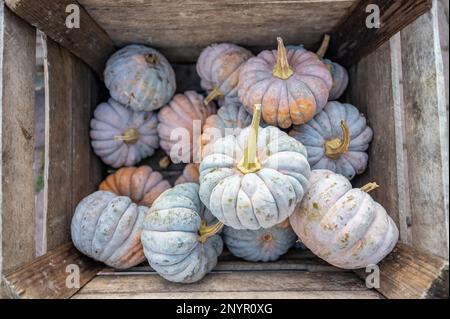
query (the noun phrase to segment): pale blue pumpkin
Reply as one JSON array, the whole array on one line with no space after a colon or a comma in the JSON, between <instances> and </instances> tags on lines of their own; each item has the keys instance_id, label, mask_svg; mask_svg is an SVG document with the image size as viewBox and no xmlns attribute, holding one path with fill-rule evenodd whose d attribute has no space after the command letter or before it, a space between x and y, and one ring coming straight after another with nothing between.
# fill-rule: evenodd
<instances>
[{"instance_id":1,"label":"pale blue pumpkin","mask_svg":"<svg viewBox=\"0 0 450 319\"><path fill-rule=\"evenodd\" d=\"M333 101L328 103L323 110L307 123L299 126L294 126L288 134L301 142L306 148L308 156L308 161L312 169L327 169L345 176L350 180L354 178L356 174L360 174L364 172L367 166L368 156L366 152L373 135L372 129L366 124L366 120L356 107L350 104Z\"/></svg>"},{"instance_id":2,"label":"pale blue pumpkin","mask_svg":"<svg viewBox=\"0 0 450 319\"><path fill-rule=\"evenodd\" d=\"M184 183L176 186L164 192L156 199L144 220L141 240L144 247L144 252L152 268L166 279L173 282L190 283L200 280L216 266L217 260L223 249L223 243L221 237L217 234L222 225L216 224L216 220L205 208L199 199L198 192L199 186L195 183Z\"/></svg>"},{"instance_id":3,"label":"pale blue pumpkin","mask_svg":"<svg viewBox=\"0 0 450 319\"><path fill-rule=\"evenodd\" d=\"M107 62L104 72L104 81L106 86L109 90L112 97L123 104L128 106L137 111L148 111L155 110L168 103L175 92L176 87L175 74L170 64L164 56L158 51L152 48L141 45L128 45L113 54Z\"/></svg>"},{"instance_id":4,"label":"pale blue pumpkin","mask_svg":"<svg viewBox=\"0 0 450 319\"><path fill-rule=\"evenodd\" d=\"M223 240L230 251L233 255L252 262L263 262L276 261L290 249L295 243L297 239L297 236L290 226L286 227L275 226L267 229L249 230L238 230L231 227L225 226L223 232Z\"/></svg>"}]
</instances>

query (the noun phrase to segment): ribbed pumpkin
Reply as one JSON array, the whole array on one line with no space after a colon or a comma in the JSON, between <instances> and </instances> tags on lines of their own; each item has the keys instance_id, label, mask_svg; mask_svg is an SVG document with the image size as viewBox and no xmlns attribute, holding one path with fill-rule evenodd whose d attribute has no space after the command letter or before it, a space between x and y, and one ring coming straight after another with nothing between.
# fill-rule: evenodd
<instances>
[{"instance_id":1,"label":"ribbed pumpkin","mask_svg":"<svg viewBox=\"0 0 450 319\"><path fill-rule=\"evenodd\" d=\"M283 255L295 244L297 237L291 227L283 227L275 226L267 229L249 230L237 230L231 227L225 226L223 232L223 239L226 245L232 254L248 261L257 262L261 261L263 262L276 261Z\"/></svg>"},{"instance_id":2,"label":"ribbed pumpkin","mask_svg":"<svg viewBox=\"0 0 450 319\"><path fill-rule=\"evenodd\" d=\"M139 264L145 260L143 249L140 240L143 220L148 208L144 206L139 206L133 203L130 198L123 196L118 196L110 192L102 191L97 191L86 197L80 202L76 208L71 225L71 230L72 240L76 248L84 254L94 259L102 262L111 267L125 269Z\"/></svg>"},{"instance_id":3,"label":"ribbed pumpkin","mask_svg":"<svg viewBox=\"0 0 450 319\"><path fill-rule=\"evenodd\" d=\"M113 54L107 62L104 72L104 82L112 97L123 104L128 106L137 111L149 111L157 109L166 104L171 98L175 92L176 87L175 74L171 66L165 57L155 49L141 45L128 45Z\"/></svg>"},{"instance_id":4,"label":"ribbed pumpkin","mask_svg":"<svg viewBox=\"0 0 450 319\"><path fill-rule=\"evenodd\" d=\"M190 163L185 166L183 170L182 175L179 176L175 182L175 185L186 183L199 183L199 164L195 163Z\"/></svg>"},{"instance_id":5,"label":"ribbed pumpkin","mask_svg":"<svg viewBox=\"0 0 450 319\"><path fill-rule=\"evenodd\" d=\"M153 155L155 150L159 145L159 139L157 133L157 116L152 112L138 112L125 107L113 99L109 98L108 102L99 104L94 112L94 118L90 121L91 132L90 130L91 143L95 153L107 164L115 168L123 166L132 166L147 157Z\"/></svg>"},{"instance_id":6,"label":"ribbed pumpkin","mask_svg":"<svg viewBox=\"0 0 450 319\"><path fill-rule=\"evenodd\" d=\"M111 174L99 185L99 190L112 192L118 195L130 197L133 202L139 205L150 207L154 200L164 191L171 187L169 182L163 179L162 175L158 172L152 170L149 166L144 165L137 167L130 167L122 168Z\"/></svg>"},{"instance_id":7,"label":"ribbed pumpkin","mask_svg":"<svg viewBox=\"0 0 450 319\"><path fill-rule=\"evenodd\" d=\"M267 124L287 128L294 124L298 125L308 121L325 106L332 86L331 74L325 65L315 54L300 47L294 50L285 48L281 38L277 38L278 44L278 49L273 51L265 50L247 61L240 70L238 90L239 98L248 111L252 113L254 104L261 104L263 119Z\"/></svg>"},{"instance_id":8,"label":"ribbed pumpkin","mask_svg":"<svg viewBox=\"0 0 450 319\"><path fill-rule=\"evenodd\" d=\"M210 144L220 138L230 134L239 134L242 129L250 125L251 121L251 115L248 113L243 105L236 101L226 99L225 103L219 109L217 113L210 116L206 119L202 132L201 141L202 149L208 144Z\"/></svg>"},{"instance_id":9,"label":"ribbed pumpkin","mask_svg":"<svg viewBox=\"0 0 450 319\"><path fill-rule=\"evenodd\" d=\"M156 270L161 276L172 282L189 283L198 281L214 268L217 263L217 259L223 248L222 238L216 234L221 228L222 224L216 224L212 215L205 209L198 196L198 184L192 183L184 183L166 191L155 201L146 217L143 225L142 240L145 254L152 268Z\"/></svg>"},{"instance_id":10,"label":"ribbed pumpkin","mask_svg":"<svg viewBox=\"0 0 450 319\"><path fill-rule=\"evenodd\" d=\"M323 41L320 48L317 52L317 54L327 66L331 74L333 81L332 87L330 91L328 100L332 101L340 98L344 92L348 85L348 80L349 80L347 71L344 67L339 64L332 61L324 58L326 52L330 41L330 35L324 35Z\"/></svg>"},{"instance_id":11,"label":"ribbed pumpkin","mask_svg":"<svg viewBox=\"0 0 450 319\"><path fill-rule=\"evenodd\" d=\"M158 114L159 123L157 128L160 139L160 146L171 158L174 163L185 162L192 160L198 147L197 146L199 135L196 139L194 136L194 125L198 124L198 134L200 134L202 127L209 115L216 113L216 108L213 101L205 106L203 102L205 97L193 91L187 91L183 94L176 94L168 105L164 106ZM184 139L176 133L186 134ZM171 140L171 134L175 134L174 135ZM176 129L180 130L177 133ZM199 121L196 123L193 121Z\"/></svg>"},{"instance_id":12,"label":"ribbed pumpkin","mask_svg":"<svg viewBox=\"0 0 450 319\"><path fill-rule=\"evenodd\" d=\"M381 205L372 199L368 192L377 187L376 183L370 183L361 188L352 189L350 182L343 176L327 170L313 170L311 175L310 186L303 200L290 217L291 225L304 244L315 254L329 263L340 268L351 269L363 268L371 264L376 264L392 251L398 239L398 230L395 224Z\"/></svg>"},{"instance_id":13,"label":"ribbed pumpkin","mask_svg":"<svg viewBox=\"0 0 450 319\"><path fill-rule=\"evenodd\" d=\"M251 126L242 130L238 136L230 135L216 141L204 157L200 165L200 198L214 216L226 225L238 229L250 229L269 228L285 220L293 211L296 205L302 198L308 183L310 169L306 156L306 151L302 144L275 127L260 128L258 125L261 114L261 106L256 105Z\"/></svg>"},{"instance_id":14,"label":"ribbed pumpkin","mask_svg":"<svg viewBox=\"0 0 450 319\"><path fill-rule=\"evenodd\" d=\"M251 52L237 45L229 43L221 43L219 44L213 44L204 49L201 53L196 64L197 72L201 79L201 87L209 93L205 101L207 103L213 99L225 96L232 99L237 99L237 86L239 78L239 71L244 62L254 55Z\"/></svg>"},{"instance_id":15,"label":"ribbed pumpkin","mask_svg":"<svg viewBox=\"0 0 450 319\"><path fill-rule=\"evenodd\" d=\"M299 126L294 126L289 135L297 139L306 147L308 156L308 161L312 169L327 169L343 175L349 179L353 179L355 175L364 172L367 166L368 156L366 152L373 135L372 129L366 125L366 118L359 112L357 108L350 104L335 102L328 102L324 109L311 120L307 123Z\"/></svg>"}]
</instances>

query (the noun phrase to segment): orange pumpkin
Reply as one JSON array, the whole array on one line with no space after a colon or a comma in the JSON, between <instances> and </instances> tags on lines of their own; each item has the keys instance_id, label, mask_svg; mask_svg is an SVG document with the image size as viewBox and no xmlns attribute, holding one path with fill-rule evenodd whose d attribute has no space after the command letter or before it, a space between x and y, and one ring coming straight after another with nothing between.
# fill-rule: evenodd
<instances>
[{"instance_id":1,"label":"orange pumpkin","mask_svg":"<svg viewBox=\"0 0 450 319\"><path fill-rule=\"evenodd\" d=\"M105 191L109 191L121 196L128 196L136 204L150 207L154 200L163 192L171 187L168 181L164 180L162 176L159 172L153 171L151 167L143 165L145 166L133 167L125 167L118 170L114 173L109 175L99 186L99 190Z\"/></svg>"},{"instance_id":2,"label":"orange pumpkin","mask_svg":"<svg viewBox=\"0 0 450 319\"><path fill-rule=\"evenodd\" d=\"M175 182L175 185L186 183L199 183L199 164L193 163L189 164L187 164L184 168L182 175L179 176Z\"/></svg>"}]
</instances>

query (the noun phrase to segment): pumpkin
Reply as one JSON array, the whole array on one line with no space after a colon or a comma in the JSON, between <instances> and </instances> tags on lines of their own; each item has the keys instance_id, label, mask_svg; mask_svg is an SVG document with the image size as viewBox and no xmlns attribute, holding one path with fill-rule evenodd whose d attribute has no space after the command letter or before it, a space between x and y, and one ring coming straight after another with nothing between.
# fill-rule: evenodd
<instances>
[{"instance_id":1,"label":"pumpkin","mask_svg":"<svg viewBox=\"0 0 450 319\"><path fill-rule=\"evenodd\" d=\"M204 49L199 56L196 66L197 72L201 79L201 87L209 93L204 102L208 103L214 99L225 96L232 99L237 99L237 86L239 78L239 71L241 67L253 54L249 51L237 45L229 43L222 43L218 44L213 44Z\"/></svg>"},{"instance_id":2,"label":"pumpkin","mask_svg":"<svg viewBox=\"0 0 450 319\"><path fill-rule=\"evenodd\" d=\"M295 243L297 239L297 235L293 231L291 227L281 227L275 226L267 229L249 230L237 230L231 227L225 226L223 230L223 238L224 242L232 254L248 261L257 262L261 261L263 262L276 261L290 249Z\"/></svg>"},{"instance_id":3,"label":"pumpkin","mask_svg":"<svg viewBox=\"0 0 450 319\"><path fill-rule=\"evenodd\" d=\"M170 102L159 111L158 116L159 123L157 128L161 147L171 158L174 163L182 162L187 163L197 156L197 151L195 143L199 140L194 137L197 132L200 137L202 127L207 117L216 112L216 108L213 101L205 106L203 102L204 100L203 96L193 91L187 91L183 94L176 94ZM198 123L198 131L195 129Z\"/></svg>"},{"instance_id":4,"label":"pumpkin","mask_svg":"<svg viewBox=\"0 0 450 319\"><path fill-rule=\"evenodd\" d=\"M205 208L198 196L198 184L192 183L186 183L177 185L161 194L153 204L143 223L143 229L141 238L146 256L152 268L166 279L173 282L188 283L195 282L201 279L217 265L217 259L223 248L222 238L216 233L221 229L222 224L216 223L213 217Z\"/></svg>"},{"instance_id":5,"label":"pumpkin","mask_svg":"<svg viewBox=\"0 0 450 319\"><path fill-rule=\"evenodd\" d=\"M295 50L285 48L281 38L277 38L278 44L278 49L272 51L266 50L251 58L243 65L240 71L238 89L239 99L249 112L253 113L253 106L261 103L263 119L267 124L287 128L294 124L298 125L308 121L325 106L332 84L332 79L330 73L324 63L313 53L308 51L301 47Z\"/></svg>"},{"instance_id":6,"label":"pumpkin","mask_svg":"<svg viewBox=\"0 0 450 319\"><path fill-rule=\"evenodd\" d=\"M168 181L164 180L160 173L152 170L149 166L144 165L137 167L131 167L121 168L112 174L111 174L99 185L99 190L105 191L109 191L121 196L129 196L133 202L139 205L150 207L154 200L164 191L171 187Z\"/></svg>"},{"instance_id":7,"label":"pumpkin","mask_svg":"<svg viewBox=\"0 0 450 319\"><path fill-rule=\"evenodd\" d=\"M306 246L316 255L335 266L346 269L354 269L363 268L372 264L376 264L392 251L398 239L399 232L394 222L381 205L372 199L368 192L379 186L374 183L370 183L360 188L353 188L346 177L328 170L313 170L311 174L310 186L302 201L290 218L291 226Z\"/></svg>"},{"instance_id":8,"label":"pumpkin","mask_svg":"<svg viewBox=\"0 0 450 319\"><path fill-rule=\"evenodd\" d=\"M324 57L329 45L330 39L329 35L325 34L321 45L319 49L316 54L319 56L328 68L331 74L333 82L332 87L329 94L329 99L330 101L339 99L342 95L347 87L349 79L347 70L343 66L328 59L325 59Z\"/></svg>"},{"instance_id":9,"label":"pumpkin","mask_svg":"<svg viewBox=\"0 0 450 319\"><path fill-rule=\"evenodd\" d=\"M123 269L132 267L143 262L145 258L140 240L143 220L148 208L144 206L139 206L132 202L131 199L125 196L118 196L112 192L102 191L97 191L84 198L77 206L71 224L71 232L72 240L76 248L84 254L111 267Z\"/></svg>"},{"instance_id":10,"label":"pumpkin","mask_svg":"<svg viewBox=\"0 0 450 319\"><path fill-rule=\"evenodd\" d=\"M171 66L165 57L155 49L141 45L129 45L114 53L107 61L104 72L104 82L110 93L111 97L123 104L129 106L134 110L139 111L150 111L158 109L167 103L171 98L175 92L176 87L175 74Z\"/></svg>"},{"instance_id":11,"label":"pumpkin","mask_svg":"<svg viewBox=\"0 0 450 319\"><path fill-rule=\"evenodd\" d=\"M137 163L146 157L151 156L159 145L159 141L157 133L157 116L152 112L138 112L126 107L111 98L107 102L99 104L94 112L94 117L90 123L91 130L90 132L91 142L94 152L101 158L103 162L115 168L123 166L131 166Z\"/></svg>"},{"instance_id":12,"label":"pumpkin","mask_svg":"<svg viewBox=\"0 0 450 319\"><path fill-rule=\"evenodd\" d=\"M307 123L299 126L294 126L288 134L297 139L306 147L308 156L308 161L312 169L328 169L345 176L350 180L354 178L356 174L360 174L366 170L368 160L368 156L366 152L373 135L372 129L366 125L366 119L353 105L334 101L335 102L328 102L324 109L311 120Z\"/></svg>"},{"instance_id":13,"label":"pumpkin","mask_svg":"<svg viewBox=\"0 0 450 319\"><path fill-rule=\"evenodd\" d=\"M199 183L199 164L195 163L190 163L185 166L181 175L176 179L175 184L176 185L184 183Z\"/></svg>"},{"instance_id":14,"label":"pumpkin","mask_svg":"<svg viewBox=\"0 0 450 319\"><path fill-rule=\"evenodd\" d=\"M218 112L208 117L203 126L201 139L202 151L207 144L213 144L214 141L229 134L237 134L244 128L250 125L251 121L251 116L239 102L227 99L223 106L219 108Z\"/></svg>"},{"instance_id":15,"label":"pumpkin","mask_svg":"<svg viewBox=\"0 0 450 319\"><path fill-rule=\"evenodd\" d=\"M217 140L205 155L200 165L200 198L214 216L226 225L238 229L247 229L256 230L260 228L269 228L285 220L293 211L296 205L302 198L308 183L310 169L306 156L306 151L303 145L277 128L270 126L261 129L258 125L261 115L261 105L256 105L251 126L242 130L238 136L230 135Z\"/></svg>"}]
</instances>

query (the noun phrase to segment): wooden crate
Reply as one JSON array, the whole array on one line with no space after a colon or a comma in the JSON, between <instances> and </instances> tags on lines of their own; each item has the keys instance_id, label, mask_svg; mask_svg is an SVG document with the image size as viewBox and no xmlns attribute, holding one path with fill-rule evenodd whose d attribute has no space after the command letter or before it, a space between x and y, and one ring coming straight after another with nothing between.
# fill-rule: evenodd
<instances>
[{"instance_id":1,"label":"wooden crate","mask_svg":"<svg viewBox=\"0 0 450 319\"><path fill-rule=\"evenodd\" d=\"M0 2L0 142L2 153L0 164L0 270L3 296L23 298L134 298L385 298L448 298L449 199L448 186L448 21L448 2L435 0L302 0L278 1L256 0L245 1L81 0L6 0ZM255 52L273 46L275 37L282 36L287 44L303 44L312 51L318 47L323 33L331 33L332 41L328 56L349 68L350 84L344 99L361 108L374 132L368 171L355 180L356 187L374 179L382 187L372 194L388 210L400 229L401 244L380 264L381 280L379 289L368 289L364 283L365 271L343 271L328 265L308 252L291 252L278 262L255 264L241 261L225 253L214 271L201 282L190 285L171 284L162 279L146 264L124 271L110 269L80 254L70 242L70 221L76 205L83 197L97 189L98 183L107 175L107 169L92 152L89 141L89 123L94 107L106 97L101 79L104 62L117 47L136 42L151 45L161 50L175 65L179 90L199 87L193 65L203 47L214 42L229 41L246 46ZM43 32L42 40L45 83L45 145L42 232L36 232L35 177L33 173L34 141L36 29ZM365 28L367 4L379 5L381 26L378 30ZM80 7L80 28L69 29L65 27L66 6L75 3ZM80 288L68 288L66 267L76 263L81 270ZM164 174L172 180L180 174L181 166L172 165ZM159 152L149 163L155 168L163 153Z\"/></svg>"}]
</instances>

